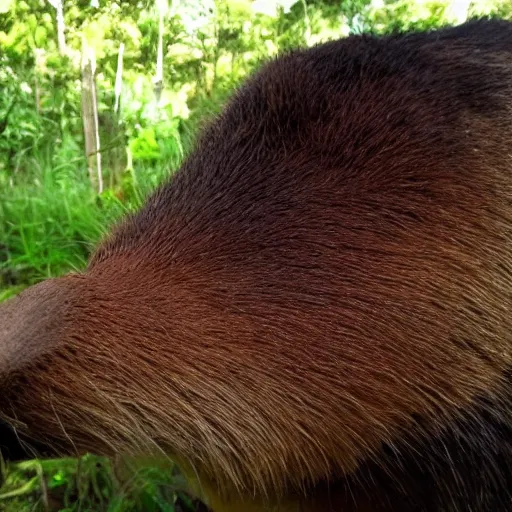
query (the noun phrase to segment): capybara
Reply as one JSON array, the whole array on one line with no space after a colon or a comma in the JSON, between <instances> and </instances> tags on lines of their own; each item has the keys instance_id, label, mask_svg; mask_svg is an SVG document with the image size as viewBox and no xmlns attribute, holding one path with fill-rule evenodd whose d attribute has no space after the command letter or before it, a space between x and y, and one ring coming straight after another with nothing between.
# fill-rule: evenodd
<instances>
[{"instance_id":1,"label":"capybara","mask_svg":"<svg viewBox=\"0 0 512 512\"><path fill-rule=\"evenodd\" d=\"M203 130L194 149L169 182L157 190L137 213L123 220L93 254L85 271L41 282L2 305L0 312L0 409L5 428L26 447L36 443L52 454L138 454L177 461L194 490L215 512L290 511L338 512L511 511L512 502L512 22L477 20L435 31L382 37L356 36L285 54L265 65L235 93L221 114Z\"/></svg>"}]
</instances>

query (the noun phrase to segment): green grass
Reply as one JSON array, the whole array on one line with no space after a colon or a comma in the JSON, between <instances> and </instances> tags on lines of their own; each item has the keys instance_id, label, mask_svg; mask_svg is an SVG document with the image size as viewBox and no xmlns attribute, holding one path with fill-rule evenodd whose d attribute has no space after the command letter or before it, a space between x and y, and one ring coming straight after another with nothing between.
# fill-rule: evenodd
<instances>
[{"instance_id":1,"label":"green grass","mask_svg":"<svg viewBox=\"0 0 512 512\"><path fill-rule=\"evenodd\" d=\"M55 168L34 161L35 171L11 182L5 173L0 173L0 300L11 294L7 289L24 286L48 277L64 274L69 271L83 268L93 248L115 221L128 211L139 206L146 196L170 171L163 166L157 167L138 166L136 170L127 172L120 186L114 190L108 189L101 195L96 194L92 189L84 170L70 165Z\"/></svg>"},{"instance_id":2,"label":"green grass","mask_svg":"<svg viewBox=\"0 0 512 512\"><path fill-rule=\"evenodd\" d=\"M101 236L107 226L123 211L122 204L117 205L112 201L105 209L104 202L93 193L90 186L85 179L73 182L49 169L43 169L39 178L25 177L13 186L2 184L0 198L0 288L13 285L28 284L41 279L83 267L93 245Z\"/></svg>"},{"instance_id":3,"label":"green grass","mask_svg":"<svg viewBox=\"0 0 512 512\"><path fill-rule=\"evenodd\" d=\"M87 455L79 459L72 458L49 460L34 460L15 463L5 468L5 481L0 490L0 511L5 512L53 511L70 512L127 512L136 511L159 512L190 512L198 510L198 505L179 489L184 489L184 481L176 469L165 472L156 467L141 467L129 477L121 482L116 476L111 463L108 459Z\"/></svg>"}]
</instances>

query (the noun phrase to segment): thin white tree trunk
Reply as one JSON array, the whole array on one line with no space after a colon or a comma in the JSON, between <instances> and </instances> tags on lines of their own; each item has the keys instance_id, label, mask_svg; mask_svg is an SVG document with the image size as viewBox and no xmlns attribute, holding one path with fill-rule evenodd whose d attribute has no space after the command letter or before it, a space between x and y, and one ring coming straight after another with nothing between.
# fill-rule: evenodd
<instances>
[{"instance_id":1,"label":"thin white tree trunk","mask_svg":"<svg viewBox=\"0 0 512 512\"><path fill-rule=\"evenodd\" d=\"M159 31L158 42L157 57L156 70L155 75L153 80L154 84L154 90L156 103L158 106L163 88L163 44L164 22L164 16L166 9L166 4L165 0L156 0L156 4L159 12Z\"/></svg>"},{"instance_id":2,"label":"thin white tree trunk","mask_svg":"<svg viewBox=\"0 0 512 512\"><path fill-rule=\"evenodd\" d=\"M89 46L84 38L82 41L82 113L84 133L85 150L89 175L91 183L98 193L102 193L103 189L103 179L101 165L100 142L95 78L96 68L94 49Z\"/></svg>"},{"instance_id":3,"label":"thin white tree trunk","mask_svg":"<svg viewBox=\"0 0 512 512\"><path fill-rule=\"evenodd\" d=\"M115 86L115 104L114 109L115 113L119 113L120 109L120 103L122 88L123 61L124 49L124 43L121 43L120 46L118 56L117 68Z\"/></svg>"},{"instance_id":4,"label":"thin white tree trunk","mask_svg":"<svg viewBox=\"0 0 512 512\"><path fill-rule=\"evenodd\" d=\"M67 52L67 47L65 37L65 25L63 5L63 0L49 0L49 2L56 10L57 34L58 47L60 55L65 55Z\"/></svg>"}]
</instances>

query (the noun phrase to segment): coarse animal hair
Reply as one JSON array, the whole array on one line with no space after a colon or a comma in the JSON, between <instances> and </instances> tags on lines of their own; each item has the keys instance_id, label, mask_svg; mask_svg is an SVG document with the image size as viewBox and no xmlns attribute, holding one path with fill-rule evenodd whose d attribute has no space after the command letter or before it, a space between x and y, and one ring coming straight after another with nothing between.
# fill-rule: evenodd
<instances>
[{"instance_id":1,"label":"coarse animal hair","mask_svg":"<svg viewBox=\"0 0 512 512\"><path fill-rule=\"evenodd\" d=\"M32 440L58 453L147 454L175 459L213 511L345 511L475 512L512 510L512 23L478 19L449 29L384 37L354 36L283 55L267 64L238 90L218 118L208 125L179 171L150 198L141 210L124 220L98 248L85 271L40 283L0 308L1 413L7 427L24 442Z\"/></svg>"}]
</instances>

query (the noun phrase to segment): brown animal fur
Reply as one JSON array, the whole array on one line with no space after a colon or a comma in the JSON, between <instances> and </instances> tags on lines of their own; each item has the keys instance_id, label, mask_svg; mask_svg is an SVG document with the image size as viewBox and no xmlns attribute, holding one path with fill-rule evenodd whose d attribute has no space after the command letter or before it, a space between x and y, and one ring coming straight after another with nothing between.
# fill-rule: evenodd
<instances>
[{"instance_id":1,"label":"brown animal fur","mask_svg":"<svg viewBox=\"0 0 512 512\"><path fill-rule=\"evenodd\" d=\"M512 24L481 21L435 32L382 38L354 37L283 56L265 66L238 91L219 118L208 127L180 171L149 200L139 213L125 220L98 249L85 272L42 283L0 309L0 372L3 376L1 411L18 433L65 453L89 451L105 454L127 451L175 456L215 511L287 510L334 511L506 511L512 507L512 428L510 371L512 364Z\"/></svg>"}]
</instances>

